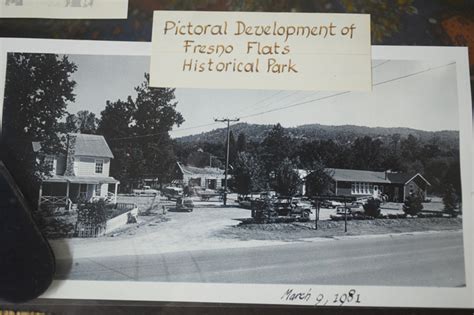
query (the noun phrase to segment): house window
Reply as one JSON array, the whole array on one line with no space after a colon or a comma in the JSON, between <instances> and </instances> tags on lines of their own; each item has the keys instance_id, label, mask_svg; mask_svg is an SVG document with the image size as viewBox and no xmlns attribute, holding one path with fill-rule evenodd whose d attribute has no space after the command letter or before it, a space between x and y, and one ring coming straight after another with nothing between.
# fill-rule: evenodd
<instances>
[{"instance_id":1,"label":"house window","mask_svg":"<svg viewBox=\"0 0 474 315\"><path fill-rule=\"evenodd\" d=\"M100 195L101 197L101 184L97 184L96 186L95 184L95 196L99 197Z\"/></svg>"},{"instance_id":2,"label":"house window","mask_svg":"<svg viewBox=\"0 0 474 315\"><path fill-rule=\"evenodd\" d=\"M102 160L95 160L95 173L98 174L102 174L103 172L103 167L104 161Z\"/></svg>"},{"instance_id":3,"label":"house window","mask_svg":"<svg viewBox=\"0 0 474 315\"><path fill-rule=\"evenodd\" d=\"M44 164L48 171L54 172L54 157L52 156L46 156L44 160Z\"/></svg>"}]
</instances>

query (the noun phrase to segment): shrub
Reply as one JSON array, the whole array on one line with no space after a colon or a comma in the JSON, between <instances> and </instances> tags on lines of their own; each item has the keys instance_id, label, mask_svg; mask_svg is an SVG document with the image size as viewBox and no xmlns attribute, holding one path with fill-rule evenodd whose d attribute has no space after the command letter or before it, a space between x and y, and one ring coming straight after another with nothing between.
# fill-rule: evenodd
<instances>
[{"instance_id":1,"label":"shrub","mask_svg":"<svg viewBox=\"0 0 474 315\"><path fill-rule=\"evenodd\" d=\"M106 202L103 200L99 200L94 202L90 202L83 204L78 207L78 223L85 225L90 225L93 227L98 227L102 226L106 223L107 217Z\"/></svg>"},{"instance_id":2,"label":"shrub","mask_svg":"<svg viewBox=\"0 0 474 315\"><path fill-rule=\"evenodd\" d=\"M404 213L408 215L415 216L419 214L419 213L423 208L422 201L423 203L423 197L419 195L414 194L410 194L406 199L404 203L403 208Z\"/></svg>"},{"instance_id":3,"label":"shrub","mask_svg":"<svg viewBox=\"0 0 474 315\"><path fill-rule=\"evenodd\" d=\"M459 199L453 186L449 184L445 191L443 197L444 211L453 217L457 217L458 214L456 210L457 210L459 203Z\"/></svg>"},{"instance_id":4,"label":"shrub","mask_svg":"<svg viewBox=\"0 0 474 315\"><path fill-rule=\"evenodd\" d=\"M373 198L371 198L366 201L368 202L363 205L365 215L376 218L379 217L381 212L380 207L380 200Z\"/></svg>"}]
</instances>

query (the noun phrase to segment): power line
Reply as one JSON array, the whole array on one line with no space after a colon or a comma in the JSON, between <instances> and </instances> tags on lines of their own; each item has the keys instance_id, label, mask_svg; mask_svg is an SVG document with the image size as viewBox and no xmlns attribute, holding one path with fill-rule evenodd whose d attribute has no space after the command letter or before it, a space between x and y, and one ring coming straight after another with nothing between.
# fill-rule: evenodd
<instances>
[{"instance_id":1,"label":"power line","mask_svg":"<svg viewBox=\"0 0 474 315\"><path fill-rule=\"evenodd\" d=\"M410 77L413 76L423 73L427 72L441 68L446 67L450 65L454 65L455 63L456 62L451 62L451 63L427 69L410 74L392 79L391 79L374 84L371 86L376 86L387 83Z\"/></svg>"},{"instance_id":2,"label":"power line","mask_svg":"<svg viewBox=\"0 0 474 315\"><path fill-rule=\"evenodd\" d=\"M248 106L243 108L240 112L243 112L248 109L253 107L254 106L260 104L258 103L263 103L267 101L273 97L283 92L283 90L279 90L269 96L267 96L256 102Z\"/></svg>"},{"instance_id":3,"label":"power line","mask_svg":"<svg viewBox=\"0 0 474 315\"><path fill-rule=\"evenodd\" d=\"M319 98L313 99L306 101L300 102L277 108L266 111L260 112L253 114L251 114L244 116L239 117L243 119L262 115L268 113L286 109L299 106L318 101L342 95L351 93L351 91L344 91ZM380 82L374 84L371 86L377 86L388 83L403 79L417 75L444 67L455 64L455 62L427 69L410 74Z\"/></svg>"},{"instance_id":4,"label":"power line","mask_svg":"<svg viewBox=\"0 0 474 315\"><path fill-rule=\"evenodd\" d=\"M280 107L243 116L239 117L240 119L244 119L262 115L268 113L286 109L295 107L318 101L335 97L342 95L351 93L351 91L344 91L333 94L305 101L295 103ZM383 81L374 84L371 86L377 86L399 80L414 76L441 68L451 65L455 64L455 62L451 62L451 63L431 68L431 67L417 72ZM168 132L162 132L158 133L155 133L125 137L107 139L111 141L120 140L126 140L133 139L150 137L163 134L168 134ZM175 130L170 131L172 132L177 132L189 130L211 126L218 124L216 122L184 128L182 128ZM373 69L389 62L391 60L387 60L371 68ZM279 91L263 99L268 99L282 92L283 91ZM251 105L253 106L259 103L258 102ZM319 92L314 92L315 94Z\"/></svg>"},{"instance_id":5,"label":"power line","mask_svg":"<svg viewBox=\"0 0 474 315\"><path fill-rule=\"evenodd\" d=\"M371 67L372 70L386 64L392 60L385 60L378 64ZM312 95L315 95L319 93L319 91L315 91L317 92L313 92L308 95L301 98L300 101L302 101L305 99L306 99ZM283 99L293 95L302 91L297 91L295 92L290 94L286 96L279 100L277 101L279 102ZM267 105L262 107L262 109L269 106L271 104L267 104ZM240 117L243 118L245 117ZM326 98L325 96L324 98ZM314 101L313 99L312 101Z\"/></svg>"},{"instance_id":6,"label":"power line","mask_svg":"<svg viewBox=\"0 0 474 315\"><path fill-rule=\"evenodd\" d=\"M380 63L372 67L372 70L389 62L390 62L390 60L386 60L386 61Z\"/></svg>"},{"instance_id":7,"label":"power line","mask_svg":"<svg viewBox=\"0 0 474 315\"><path fill-rule=\"evenodd\" d=\"M180 129L163 132L147 134L143 135L138 135L125 137L113 138L107 140L126 140L130 139L143 138L155 136L164 134L168 134L170 132L177 132L195 129L209 126L218 124L216 123L218 122L213 122L215 123L211 123L193 126L192 127L180 128Z\"/></svg>"}]
</instances>

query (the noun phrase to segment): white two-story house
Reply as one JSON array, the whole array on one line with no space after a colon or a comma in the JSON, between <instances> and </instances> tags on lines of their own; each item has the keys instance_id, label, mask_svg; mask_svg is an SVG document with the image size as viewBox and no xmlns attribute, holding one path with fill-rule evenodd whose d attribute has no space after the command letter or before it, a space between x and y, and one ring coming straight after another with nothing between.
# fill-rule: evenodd
<instances>
[{"instance_id":1,"label":"white two-story house","mask_svg":"<svg viewBox=\"0 0 474 315\"><path fill-rule=\"evenodd\" d=\"M80 203L88 202L99 199L111 198L113 202L116 202L117 193L119 181L109 176L110 162L113 157L113 155L103 136L99 135L79 134L72 133L67 135L66 148L66 154L45 156L45 161L51 171L49 176L42 180L39 191L38 208L45 205L70 210ZM41 145L34 141L33 146L34 152L41 152ZM113 193L109 193L109 185L114 185Z\"/></svg>"}]
</instances>

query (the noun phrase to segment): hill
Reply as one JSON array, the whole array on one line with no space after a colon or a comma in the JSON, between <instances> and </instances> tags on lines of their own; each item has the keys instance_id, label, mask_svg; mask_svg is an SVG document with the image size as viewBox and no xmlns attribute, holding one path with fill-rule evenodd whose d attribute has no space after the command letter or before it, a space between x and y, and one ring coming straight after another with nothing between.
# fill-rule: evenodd
<instances>
[{"instance_id":1,"label":"hill","mask_svg":"<svg viewBox=\"0 0 474 315\"><path fill-rule=\"evenodd\" d=\"M357 138L366 136L380 139L384 142L390 141L391 137L398 134L402 138L406 138L410 134L425 143L437 138L439 145L450 147L458 147L459 143L459 132L450 130L432 132L408 128L396 127L392 128L378 127L368 127L352 125L347 125L335 126L316 124L309 124L286 129L290 137L296 140L305 140L309 141L316 140L332 140L339 143L351 143ZM236 137L240 133L244 133L249 141L260 143L264 139L274 125L263 125L255 124L239 123L231 126L231 130ZM226 133L226 128L219 128L208 132L177 138L177 142L184 143L202 142L213 143L221 143L225 141Z\"/></svg>"}]
</instances>

